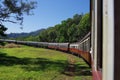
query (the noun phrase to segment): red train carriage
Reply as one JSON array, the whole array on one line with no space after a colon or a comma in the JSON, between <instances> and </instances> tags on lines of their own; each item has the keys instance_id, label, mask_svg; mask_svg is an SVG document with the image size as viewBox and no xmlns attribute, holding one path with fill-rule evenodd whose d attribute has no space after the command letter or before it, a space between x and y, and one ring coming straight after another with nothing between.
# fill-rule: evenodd
<instances>
[{"instance_id":1,"label":"red train carriage","mask_svg":"<svg viewBox=\"0 0 120 80\"><path fill-rule=\"evenodd\" d=\"M48 48L53 49L58 49L58 43L48 43Z\"/></svg>"},{"instance_id":2,"label":"red train carriage","mask_svg":"<svg viewBox=\"0 0 120 80\"><path fill-rule=\"evenodd\" d=\"M70 46L70 50L69 48L70 52L80 55L78 54L79 52L79 48L78 50L79 43L71 43Z\"/></svg>"}]
</instances>

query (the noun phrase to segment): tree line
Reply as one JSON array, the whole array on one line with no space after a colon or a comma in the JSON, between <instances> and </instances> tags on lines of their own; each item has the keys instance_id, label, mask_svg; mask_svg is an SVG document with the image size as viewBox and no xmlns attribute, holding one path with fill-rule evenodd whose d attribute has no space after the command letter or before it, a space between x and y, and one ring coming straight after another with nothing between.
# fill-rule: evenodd
<instances>
[{"instance_id":1,"label":"tree line","mask_svg":"<svg viewBox=\"0 0 120 80\"><path fill-rule=\"evenodd\" d=\"M21 38L18 39L22 40L24 40L22 39L29 41L33 41L48 42L71 42L69 43L74 42L76 42L80 40L89 32L91 28L90 23L90 17L89 13L85 13L87 14L82 15L84 14L76 14L72 17L74 18L69 18L65 20L61 21L61 23L56 25L52 27L50 27L46 29L41 32L40 33L40 34L36 36L32 36Z\"/></svg>"}]
</instances>

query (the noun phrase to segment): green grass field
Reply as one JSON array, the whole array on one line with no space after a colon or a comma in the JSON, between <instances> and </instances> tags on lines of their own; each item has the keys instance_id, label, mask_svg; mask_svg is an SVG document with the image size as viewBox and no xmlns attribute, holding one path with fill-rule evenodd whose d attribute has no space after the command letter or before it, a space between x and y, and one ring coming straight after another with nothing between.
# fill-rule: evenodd
<instances>
[{"instance_id":1,"label":"green grass field","mask_svg":"<svg viewBox=\"0 0 120 80\"><path fill-rule=\"evenodd\" d=\"M24 46L20 48L8 48L0 49L0 80L90 80L92 79L90 71L91 70L87 64L80 58L73 56L72 55L57 51L48 49L36 48ZM70 74L69 70L67 73L68 66L69 64L68 62L71 57L74 62L74 64L75 68L73 73L74 75L72 76L68 74Z\"/></svg>"}]
</instances>

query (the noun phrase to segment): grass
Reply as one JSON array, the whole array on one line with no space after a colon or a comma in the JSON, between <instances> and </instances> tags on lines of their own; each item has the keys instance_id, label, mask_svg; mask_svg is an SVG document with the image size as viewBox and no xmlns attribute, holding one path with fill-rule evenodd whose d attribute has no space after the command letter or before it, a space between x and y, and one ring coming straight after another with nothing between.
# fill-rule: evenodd
<instances>
[{"instance_id":1,"label":"grass","mask_svg":"<svg viewBox=\"0 0 120 80\"><path fill-rule=\"evenodd\" d=\"M1 48L0 51L0 80L90 80L92 79L90 71L90 68L88 66L82 59L72 55L57 51L48 49L38 48L24 46L20 48ZM74 65L75 67L74 76L70 76L70 75L66 73L66 68L67 70L69 62L69 58L73 58L75 60Z\"/></svg>"}]
</instances>

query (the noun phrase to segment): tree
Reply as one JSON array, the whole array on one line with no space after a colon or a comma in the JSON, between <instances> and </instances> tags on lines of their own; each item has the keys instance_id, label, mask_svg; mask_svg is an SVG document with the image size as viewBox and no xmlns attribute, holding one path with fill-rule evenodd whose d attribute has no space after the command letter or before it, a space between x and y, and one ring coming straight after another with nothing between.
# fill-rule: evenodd
<instances>
[{"instance_id":1,"label":"tree","mask_svg":"<svg viewBox=\"0 0 120 80\"><path fill-rule=\"evenodd\" d=\"M5 36L4 32L8 29L6 28L2 25L0 23L0 36Z\"/></svg>"},{"instance_id":2,"label":"tree","mask_svg":"<svg viewBox=\"0 0 120 80\"><path fill-rule=\"evenodd\" d=\"M84 37L89 31L90 33L91 28L90 23L90 16L88 12L87 14L85 14L82 18L80 22L80 28L81 36Z\"/></svg>"},{"instance_id":3,"label":"tree","mask_svg":"<svg viewBox=\"0 0 120 80\"><path fill-rule=\"evenodd\" d=\"M79 24L79 23L82 18L83 14L79 15L80 14L75 14L73 17L73 23L75 24Z\"/></svg>"},{"instance_id":4,"label":"tree","mask_svg":"<svg viewBox=\"0 0 120 80\"><path fill-rule=\"evenodd\" d=\"M67 33L69 37L69 42L73 42L77 41L75 36L77 35L76 32L77 31L76 24L72 24L70 28L68 29Z\"/></svg>"},{"instance_id":5,"label":"tree","mask_svg":"<svg viewBox=\"0 0 120 80\"><path fill-rule=\"evenodd\" d=\"M32 12L33 8L34 10L36 6L36 2L31 0L32 1L26 0L0 0L0 35L4 35L4 32L8 29L6 28L5 27L4 22L19 23L21 26L23 22L23 18L24 14L30 15L34 14Z\"/></svg>"}]
</instances>

